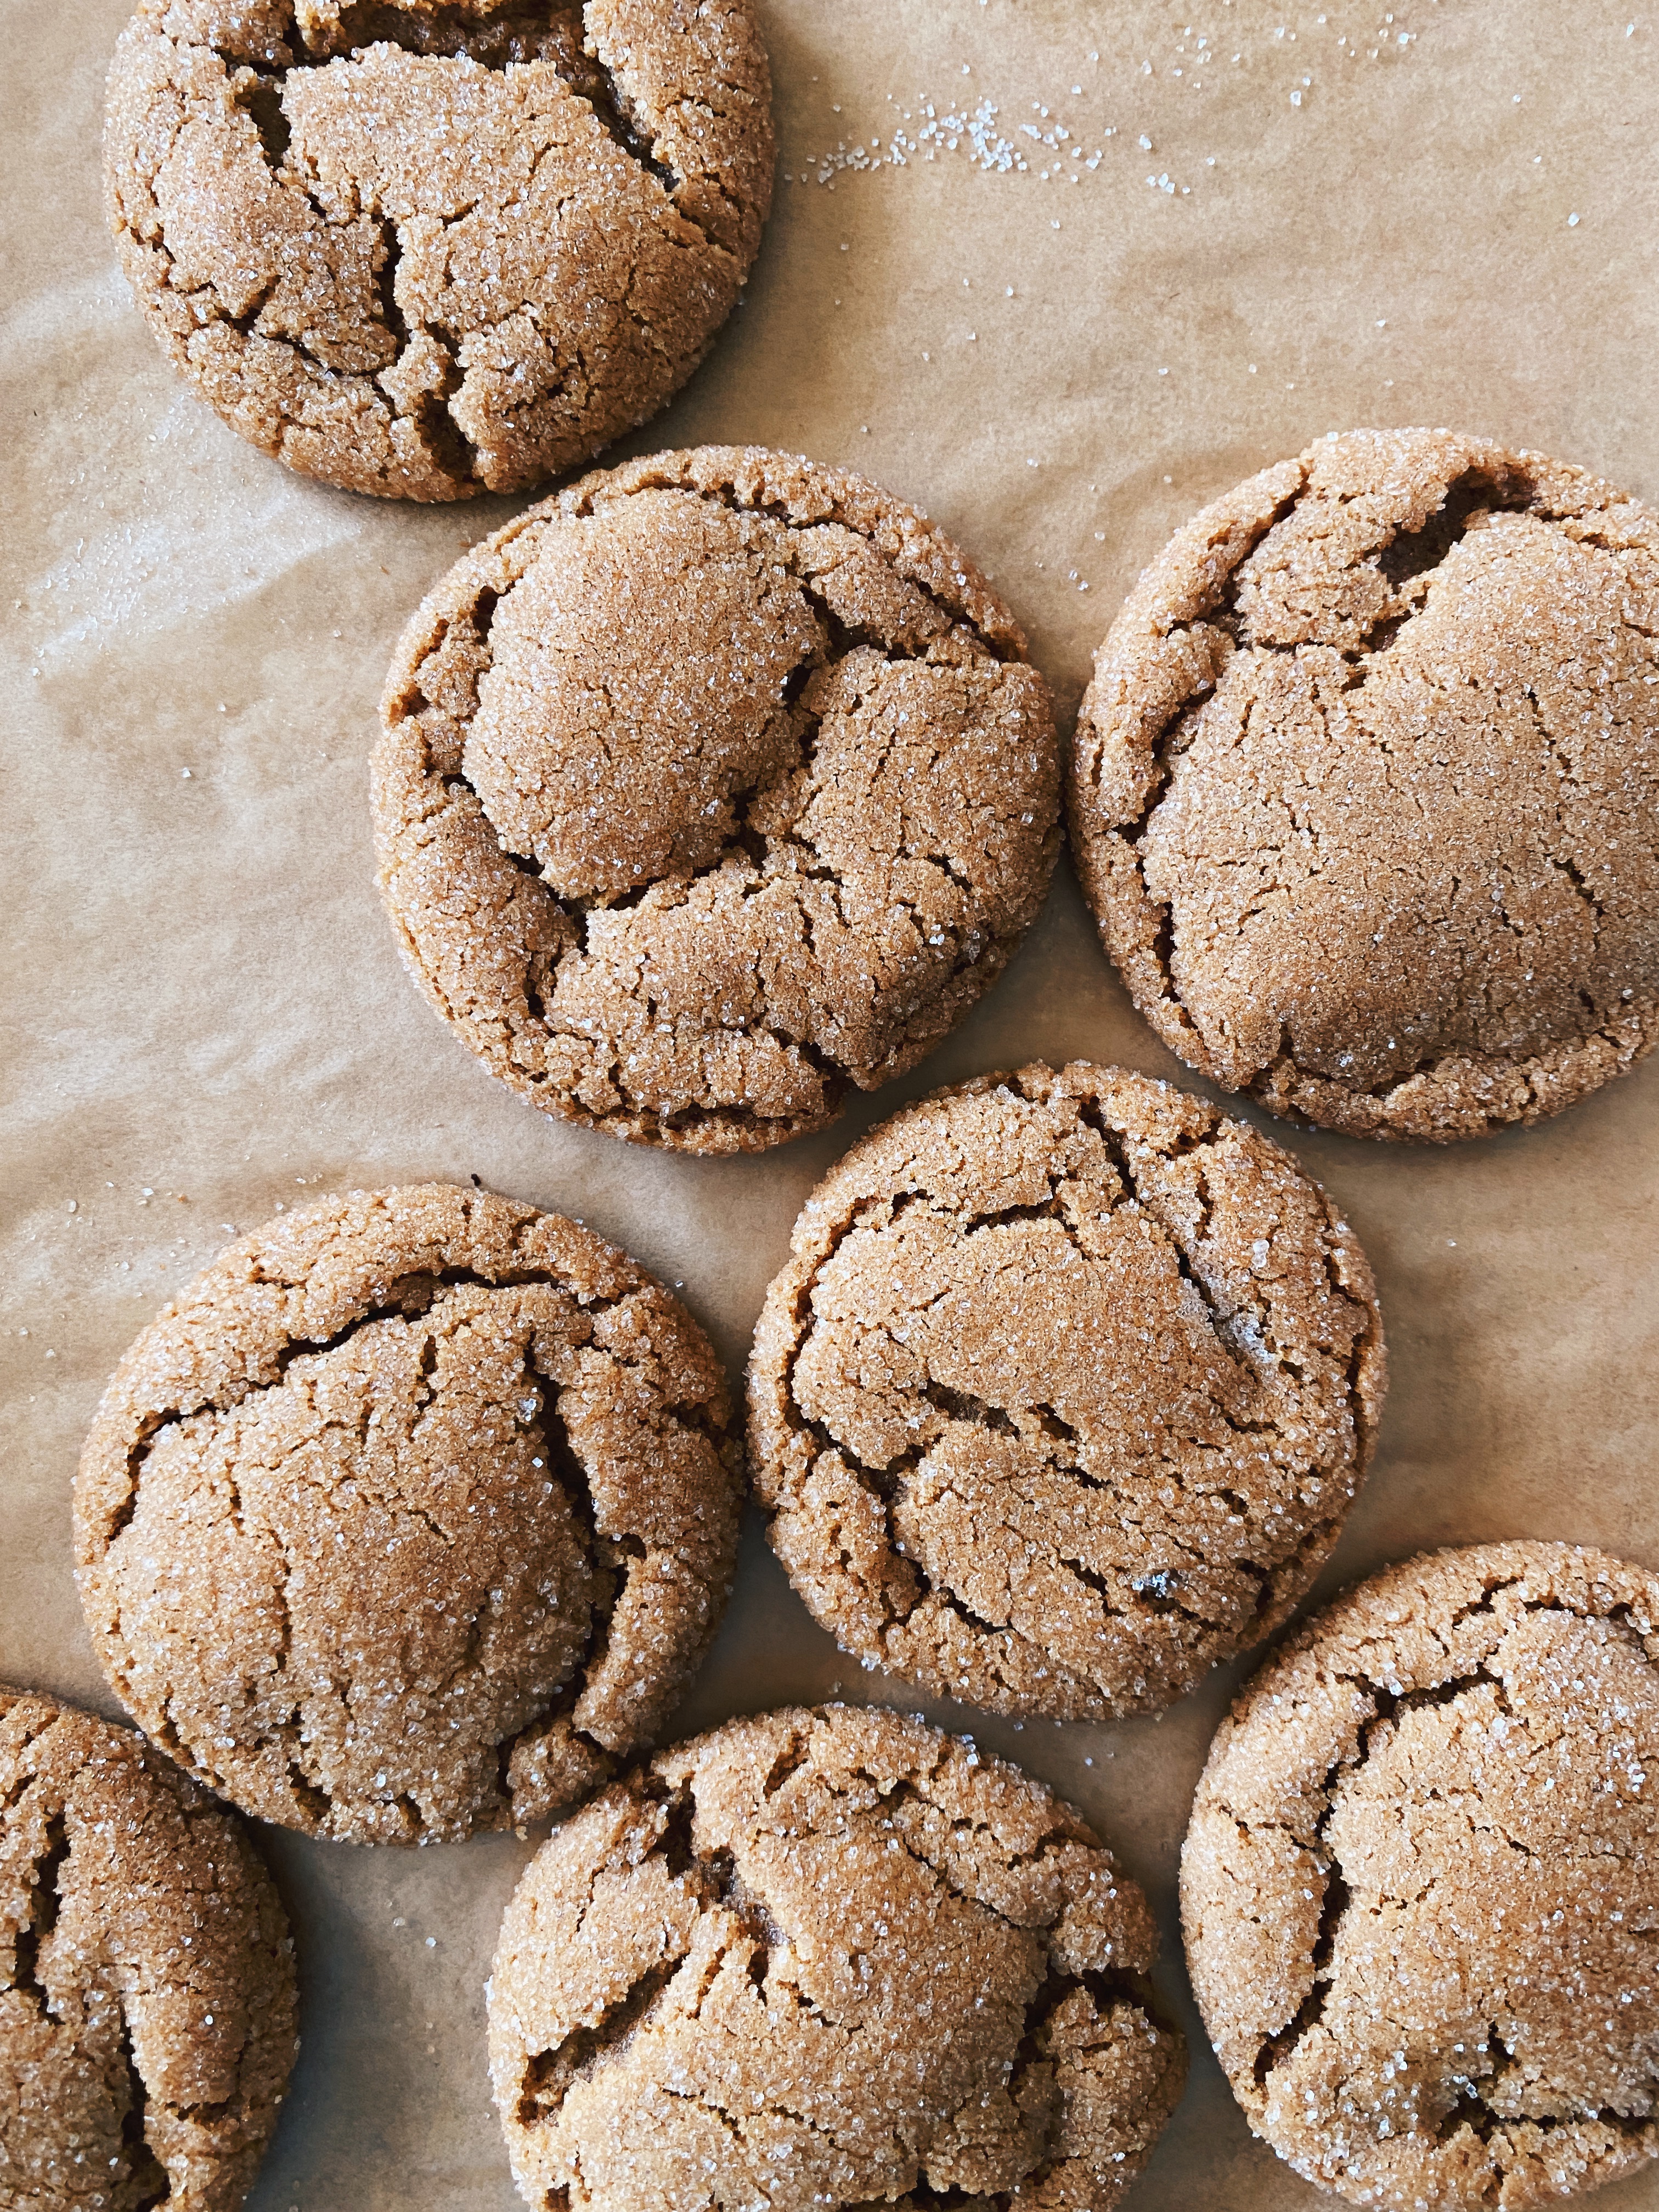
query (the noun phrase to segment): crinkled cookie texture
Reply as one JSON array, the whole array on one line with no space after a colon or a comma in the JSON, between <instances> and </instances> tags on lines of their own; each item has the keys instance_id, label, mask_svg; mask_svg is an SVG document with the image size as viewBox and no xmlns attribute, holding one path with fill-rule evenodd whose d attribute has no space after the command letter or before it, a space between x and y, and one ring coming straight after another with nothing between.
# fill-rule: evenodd
<instances>
[{"instance_id":1,"label":"crinkled cookie texture","mask_svg":"<svg viewBox=\"0 0 1659 2212\"><path fill-rule=\"evenodd\" d=\"M1249 1685L1213 1741L1182 1855L1182 1897L1188 1960L1206 2028L1253 2128L1307 2179L1358 2203L1410 2212L1421 2206L1533 2207L1600 2185L1659 2154L1659 1577L1598 1553L1554 1544L1515 1543L1422 1556L1361 1584L1316 1619Z\"/></svg>"},{"instance_id":2,"label":"crinkled cookie texture","mask_svg":"<svg viewBox=\"0 0 1659 2212\"><path fill-rule=\"evenodd\" d=\"M1040 1064L936 1093L872 1132L830 1171L797 1220L790 1262L769 1289L748 1371L750 1471L775 1550L816 1618L864 1662L991 1711L1086 1718L1160 1709L1288 1617L1334 1543L1368 1463L1387 1382L1376 1288L1360 1245L1325 1195L1279 1148L1198 1099L1126 1072L1076 1062L1057 1073Z\"/></svg>"},{"instance_id":3,"label":"crinkled cookie texture","mask_svg":"<svg viewBox=\"0 0 1659 2212\"><path fill-rule=\"evenodd\" d=\"M905 1072L958 1023L998 975L1041 906L1059 848L1059 763L1049 696L1010 613L957 549L923 518L858 477L763 450L710 447L661 455L590 477L520 517L456 564L405 630L387 684L374 781L380 884L409 967L438 1010L493 1072L544 1110L630 1139L702 1153L760 1150L828 1124L849 1097Z\"/></svg>"},{"instance_id":4,"label":"crinkled cookie texture","mask_svg":"<svg viewBox=\"0 0 1659 2212\"><path fill-rule=\"evenodd\" d=\"M299 471L361 492L436 501L525 489L578 463L659 410L697 365L738 298L769 206L774 155L769 64L749 0L143 0L118 44L110 78L105 142L106 201L123 269L168 357L234 430Z\"/></svg>"},{"instance_id":5,"label":"crinkled cookie texture","mask_svg":"<svg viewBox=\"0 0 1659 2212\"><path fill-rule=\"evenodd\" d=\"M0 2203L35 2212L141 2212L166 2202L170 2212L217 2212L243 2202L272 2129L296 2049L294 1954L283 1911L267 1873L233 1816L129 1731L37 1694L0 1685Z\"/></svg>"},{"instance_id":6,"label":"crinkled cookie texture","mask_svg":"<svg viewBox=\"0 0 1659 2212\"><path fill-rule=\"evenodd\" d=\"M1187 2067L1183 2039L1160 2021L1146 1982L1158 1938L1146 1901L1078 1816L1039 1784L963 1741L885 1712L832 1707L740 1720L659 1756L567 1822L532 1860L507 1912L489 1993L491 2075L520 2192L530 2204L571 2212L712 2212L714 2207L821 2208L1100 2212L1119 2202L1178 2099Z\"/></svg>"},{"instance_id":7,"label":"crinkled cookie texture","mask_svg":"<svg viewBox=\"0 0 1659 2212\"><path fill-rule=\"evenodd\" d=\"M230 1249L140 1336L116 1370L84 1450L76 1490L77 1582L97 1650L112 1686L158 1746L251 1814L316 1835L366 1842L428 1842L539 1817L588 1792L657 1733L713 1637L736 1556L739 1452L720 1363L685 1309L630 1260L578 1224L484 1193L432 1184L324 1200L268 1224Z\"/></svg>"},{"instance_id":8,"label":"crinkled cookie texture","mask_svg":"<svg viewBox=\"0 0 1659 2212\"><path fill-rule=\"evenodd\" d=\"M1188 1065L1279 1114L1364 1137L1445 1141L1550 1115L1630 1067L1659 1037L1659 516L1580 470L1443 430L1334 436L1246 483L1198 514L1144 573L1101 649L1079 721L1067 793L1073 850L1104 940L1142 1012Z\"/></svg>"}]
</instances>

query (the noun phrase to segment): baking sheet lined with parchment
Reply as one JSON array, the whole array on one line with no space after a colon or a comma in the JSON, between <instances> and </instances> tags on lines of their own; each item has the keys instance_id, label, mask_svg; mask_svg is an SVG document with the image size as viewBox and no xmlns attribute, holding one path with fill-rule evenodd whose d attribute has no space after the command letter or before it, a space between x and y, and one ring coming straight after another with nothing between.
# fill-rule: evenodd
<instances>
[{"instance_id":1,"label":"baking sheet lined with parchment","mask_svg":"<svg viewBox=\"0 0 1659 2212\"><path fill-rule=\"evenodd\" d=\"M322 1190L428 1176L467 1178L584 1219L683 1290L738 1378L763 1294L810 1188L860 1131L931 1085L1037 1057L1110 1060L1190 1084L1127 1004L1063 864L1044 915L1000 985L934 1057L823 1135L763 1158L709 1163L642 1152L544 1120L495 1084L431 1015L402 972L374 889L365 774L380 683L400 625L442 568L523 502L422 510L364 501L294 478L238 440L173 377L125 290L103 227L96 172L101 90L122 0L49 9L5 9L4 538L7 1162L0 1229L0 1675L111 1711L70 1583L70 1488L79 1444L107 1373L137 1329L237 1230ZM957 534L1013 602L1069 725L1098 641L1138 569L1197 505L1331 428L1442 422L1555 453L1657 500L1658 19L1576 0L1547 9L1507 0L1068 5L1062 0L763 0L781 140L777 204L745 301L693 383L628 450L711 441L772 443L870 473ZM1584 1540L1659 1567L1658 1061L1552 1122L1442 1152L1269 1128L1338 1196L1377 1271L1394 1374L1375 1469L1316 1595L1425 1545L1520 1534ZM301 1946L304 2044L290 2099L253 2198L257 2212L380 2212L416 2195L458 2212L505 2212L515 2199L483 2073L483 1987L501 1908L535 1839L372 1852L264 1833ZM1202 2039L1180 1960L1174 1893L1177 1846L1209 1737L1243 1668L1229 1668L1162 1718L1102 1727L992 1722L859 1670L811 1622L751 1524L725 1628L682 1714L682 1731L788 1699L878 1698L972 1730L1077 1802L1155 1900L1166 1933L1160 1984L1194 2047L1188 2093L1130 2201L1143 2212L1210 2202L1254 2212L1321 2201L1248 2131ZM1659 2206L1659 2173L1605 2191L1608 2212Z\"/></svg>"}]
</instances>

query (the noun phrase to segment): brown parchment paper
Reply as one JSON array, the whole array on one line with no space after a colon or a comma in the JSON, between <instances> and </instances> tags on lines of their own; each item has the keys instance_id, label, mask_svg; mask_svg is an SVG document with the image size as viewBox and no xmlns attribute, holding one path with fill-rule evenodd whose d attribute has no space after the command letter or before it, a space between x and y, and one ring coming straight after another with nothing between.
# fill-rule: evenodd
<instances>
[{"instance_id":1,"label":"brown parchment paper","mask_svg":"<svg viewBox=\"0 0 1659 2212\"><path fill-rule=\"evenodd\" d=\"M432 1017L401 971L373 886L365 768L380 685L398 629L440 570L514 503L427 511L359 500L294 478L224 429L166 367L117 275L96 188L102 81L125 0L4 0L0 87L5 296L1 319L6 1117L0 1280L0 1675L112 1711L70 1585L70 1486L80 1442L108 1370L137 1328L238 1229L322 1189L425 1176L465 1177L583 1218L683 1290L737 1373L798 1206L832 1158L868 1124L931 1085L1038 1056L1110 1060L1190 1082L1128 1006L1063 866L1043 917L999 988L943 1050L827 1134L760 1159L705 1163L641 1152L546 1121L494 1083ZM1541 447L1659 500L1659 22L1629 0L762 0L775 78L784 182L746 301L691 386L631 450L711 440L767 441L867 471L957 533L1012 597L1070 720L1097 642L1136 570L1197 504L1333 428L1439 422ZM1424 1545L1522 1534L1588 1540L1657 1566L1659 1060L1553 1122L1443 1152L1273 1131L1339 1196L1382 1285L1395 1377L1376 1465L1318 1595ZM289 2102L253 2198L258 2212L505 2211L515 2200L485 2083L482 1990L501 1907L533 1844L508 1837L408 1855L264 1835L301 1947L304 2045ZM1318 2199L1249 2133L1203 2041L1181 1963L1174 1898L1177 1847L1209 1737L1243 1668L1233 1668L1155 1723L1021 1727L933 1705L1079 1802L1154 1898L1166 1931L1161 1985L1194 2041L1192 2086L1132 2201L1143 2212L1211 2203L1269 2212ZM681 1716L684 1731L790 1698L923 1699L845 1661L811 1622L751 1524L726 1627ZM1607 2212L1659 2207L1659 2172L1607 2191Z\"/></svg>"}]
</instances>

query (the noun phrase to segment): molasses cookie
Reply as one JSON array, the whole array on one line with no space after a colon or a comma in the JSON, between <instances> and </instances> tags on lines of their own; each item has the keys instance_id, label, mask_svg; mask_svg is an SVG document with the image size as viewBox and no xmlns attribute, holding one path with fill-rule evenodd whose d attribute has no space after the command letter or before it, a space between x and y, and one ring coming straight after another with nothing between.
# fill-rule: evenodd
<instances>
[{"instance_id":1,"label":"molasses cookie","mask_svg":"<svg viewBox=\"0 0 1659 2212\"><path fill-rule=\"evenodd\" d=\"M1183 2039L1161 2021L1146 1980L1158 1943L1147 1904L1078 1816L1037 1783L960 1741L888 1713L834 1707L739 1720L659 1756L564 1824L532 1860L507 1911L489 1987L490 2069L516 2177L526 2202L586 2212L764 2204L779 2208L957 2205L972 2212L1027 2204L1106 2212L1141 2166L1180 2093L1186 2069Z\"/></svg>"},{"instance_id":2,"label":"molasses cookie","mask_svg":"<svg viewBox=\"0 0 1659 2212\"><path fill-rule=\"evenodd\" d=\"M830 1171L797 1220L791 1261L769 1289L749 1370L750 1466L775 1549L817 1620L862 1661L988 1710L1090 1718L1160 1709L1288 1617L1334 1545L1368 1463L1385 1389L1385 1354L1372 1275L1352 1231L1293 1160L1249 1127L1170 1085L1079 1062L1055 1073L1040 1064L933 1094L869 1133Z\"/></svg>"},{"instance_id":3,"label":"molasses cookie","mask_svg":"<svg viewBox=\"0 0 1659 2212\"><path fill-rule=\"evenodd\" d=\"M1072 838L1086 895L1137 1004L1171 1048L1208 1079L1284 1115L1361 1136L1447 1140L1552 1115L1631 1066L1659 1036L1659 516L1579 469L1441 430L1336 435L1251 479L1198 514L1143 574L1102 647L1080 719L1068 788Z\"/></svg>"},{"instance_id":4,"label":"molasses cookie","mask_svg":"<svg viewBox=\"0 0 1659 2212\"><path fill-rule=\"evenodd\" d=\"M287 1922L270 1878L234 1818L131 1733L39 1694L0 1686L0 2203L43 2212L134 2212L165 2202L172 2212L216 2212L241 2203L262 2158L296 2051L295 1966Z\"/></svg>"},{"instance_id":5,"label":"molasses cookie","mask_svg":"<svg viewBox=\"0 0 1659 2212\"><path fill-rule=\"evenodd\" d=\"M1597 2186L1658 2155L1659 1996L1653 1966L1659 1919L1659 1577L1603 1554L1553 1543L1513 1543L1422 1556L1364 1583L1317 1617L1249 1685L1217 1735L1198 1792L1182 1863L1182 1911L1192 1976L1209 2034L1252 2127L1304 2176L1356 2203L1407 2212L1423 2205L1533 2206Z\"/></svg>"},{"instance_id":6,"label":"molasses cookie","mask_svg":"<svg viewBox=\"0 0 1659 2212\"><path fill-rule=\"evenodd\" d=\"M738 298L769 207L774 155L769 66L750 0L143 0L116 47L105 137L106 199L124 270L167 355L234 429L294 469L356 491L430 501L522 489L574 465L659 411L697 365Z\"/></svg>"},{"instance_id":7,"label":"molasses cookie","mask_svg":"<svg viewBox=\"0 0 1659 2212\"><path fill-rule=\"evenodd\" d=\"M290 1212L234 1245L137 1340L109 1384L83 1454L76 1491L77 1581L99 1656L114 1690L161 1749L253 1814L316 1835L373 1843L442 1840L543 1815L586 1792L656 1734L709 1643L730 1582L738 1506L738 1456L720 1363L685 1310L630 1260L574 1223L473 1190L433 1185L331 1198Z\"/></svg>"},{"instance_id":8,"label":"molasses cookie","mask_svg":"<svg viewBox=\"0 0 1659 2212\"><path fill-rule=\"evenodd\" d=\"M1058 849L1059 766L1049 697L1010 613L955 547L921 516L858 477L761 449L700 448L594 475L516 520L459 562L422 605L402 639L385 694L374 791L381 886L408 964L437 1009L491 1070L544 1111L632 1139L704 1153L760 1150L832 1121L850 1094L904 1073L957 1024L996 978L1041 905Z\"/></svg>"}]
</instances>

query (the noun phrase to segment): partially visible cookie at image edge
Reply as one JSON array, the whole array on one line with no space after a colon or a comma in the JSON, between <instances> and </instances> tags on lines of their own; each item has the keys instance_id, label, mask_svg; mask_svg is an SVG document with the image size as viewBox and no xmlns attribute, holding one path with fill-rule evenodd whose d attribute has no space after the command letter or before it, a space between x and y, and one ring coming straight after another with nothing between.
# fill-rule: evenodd
<instances>
[{"instance_id":1,"label":"partially visible cookie at image edge","mask_svg":"<svg viewBox=\"0 0 1659 2212\"><path fill-rule=\"evenodd\" d=\"M1407 430L1335 435L1242 484L1186 524L1142 574L1100 650L1079 723L1067 792L1073 845L1086 896L1137 1005L1165 1042L1201 1074L1281 1114L1357 1135L1446 1141L1552 1115L1630 1067L1659 1037L1659 516L1579 468L1445 431Z\"/></svg>"},{"instance_id":2,"label":"partially visible cookie at image edge","mask_svg":"<svg viewBox=\"0 0 1659 2212\"><path fill-rule=\"evenodd\" d=\"M720 1362L687 1310L635 1262L579 1224L480 1191L431 1184L325 1199L298 1208L232 1246L142 1334L116 1370L84 1449L76 1489L76 1581L99 1657L115 1692L161 1749L251 1814L319 1836L367 1842L436 1841L542 1816L588 1792L657 1733L714 1636L735 1559L740 1457Z\"/></svg>"},{"instance_id":3,"label":"partially visible cookie at image edge","mask_svg":"<svg viewBox=\"0 0 1659 2212\"><path fill-rule=\"evenodd\" d=\"M739 1719L659 1755L562 1826L528 1867L507 1910L489 1987L491 2075L518 2185L527 2203L612 2212L668 2203L727 2202L847 2208L955 2205L975 2212L1030 2204L1107 2212L1142 2166L1180 2094L1187 2064L1182 2037L1163 2021L1147 1981L1158 1942L1147 1903L1079 1817L1039 1784L963 1741L885 1711L833 1706Z\"/></svg>"},{"instance_id":4,"label":"partially visible cookie at image edge","mask_svg":"<svg viewBox=\"0 0 1659 2212\"><path fill-rule=\"evenodd\" d=\"M387 682L373 775L380 884L407 964L436 1009L492 1072L545 1112L637 1141L704 1153L759 1150L826 1125L853 1095L902 1074L944 1037L994 981L1041 907L1059 848L1059 757L1049 696L1010 611L957 547L919 514L855 475L757 448L708 447L659 455L586 477L475 547L437 586L404 632Z\"/></svg>"},{"instance_id":5,"label":"partially visible cookie at image edge","mask_svg":"<svg viewBox=\"0 0 1659 2212\"><path fill-rule=\"evenodd\" d=\"M106 202L123 270L168 358L234 430L292 468L356 491L429 501L524 489L579 463L658 411L695 368L736 302L770 204L774 153L769 64L750 0L144 0L116 46L104 133Z\"/></svg>"},{"instance_id":6,"label":"partially visible cookie at image edge","mask_svg":"<svg viewBox=\"0 0 1659 2212\"><path fill-rule=\"evenodd\" d=\"M0 1684L0 2197L46 2212L130 2212L165 2202L178 2212L230 2212L250 2188L273 2127L295 2053L295 1975L288 1923L269 1875L234 1817L134 1734L43 1695Z\"/></svg>"},{"instance_id":7,"label":"partially visible cookie at image edge","mask_svg":"<svg viewBox=\"0 0 1659 2212\"><path fill-rule=\"evenodd\" d=\"M1182 1856L1182 1903L1189 1966L1207 2031L1253 2129L1306 2178L1354 2203L1405 2212L1422 2204L1498 2205L1514 2212L1597 2186L1659 2156L1659 2002L1652 1955L1659 1928L1659 1577L1603 1553L1557 1543L1517 1542L1426 1554L1373 1577L1316 1616L1246 1686L1212 1743Z\"/></svg>"},{"instance_id":8,"label":"partially visible cookie at image edge","mask_svg":"<svg viewBox=\"0 0 1659 2212\"><path fill-rule=\"evenodd\" d=\"M1056 1072L1040 1063L933 1093L872 1130L840 1160L805 1203L757 1328L748 1378L750 1474L774 1547L816 1619L861 1661L988 1710L1090 1719L1160 1709L1286 1620L1334 1546L1371 1455L1386 1389L1386 1358L1375 1285L1359 1242L1326 1194L1276 1146L1203 1101L1129 1072L1077 1062Z\"/></svg>"}]
</instances>

